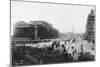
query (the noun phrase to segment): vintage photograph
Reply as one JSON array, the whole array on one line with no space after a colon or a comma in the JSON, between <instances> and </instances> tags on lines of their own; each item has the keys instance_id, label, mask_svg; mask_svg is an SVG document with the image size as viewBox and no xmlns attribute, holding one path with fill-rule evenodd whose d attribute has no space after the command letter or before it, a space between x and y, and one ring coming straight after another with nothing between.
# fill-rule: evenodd
<instances>
[{"instance_id":1,"label":"vintage photograph","mask_svg":"<svg viewBox=\"0 0 100 67\"><path fill-rule=\"evenodd\" d=\"M51 3L43 2L27 1L23 1L11 0L11 45L11 65L15 67L21 66L32 65L54 64L63 63L85 62L90 61L95 61L96 49L95 46L96 46L95 41L95 13L96 15L95 10L96 6L94 5L84 5L60 3Z\"/></svg>"}]
</instances>

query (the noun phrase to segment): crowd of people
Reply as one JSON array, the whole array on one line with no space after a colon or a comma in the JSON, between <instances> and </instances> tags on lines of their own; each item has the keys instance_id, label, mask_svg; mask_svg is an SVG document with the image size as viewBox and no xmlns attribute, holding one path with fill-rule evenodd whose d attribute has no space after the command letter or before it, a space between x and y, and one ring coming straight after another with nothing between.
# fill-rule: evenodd
<instances>
[{"instance_id":1,"label":"crowd of people","mask_svg":"<svg viewBox=\"0 0 100 67\"><path fill-rule=\"evenodd\" d=\"M24 44L23 43L24 47L29 47L39 49L41 53L40 56L40 61L39 59L40 64L44 63L44 60L46 56L55 55L55 56L58 55L62 54L65 62L68 62L79 61L80 56L81 56L85 53L90 52L90 54L92 50L93 52L94 44L91 42L89 42L85 40L77 40L73 38L74 39L66 40L59 40L61 39L55 40L42 42L36 43L32 44L34 43ZM16 46L20 46L23 44L16 44L18 45L14 45Z\"/></svg>"}]
</instances>

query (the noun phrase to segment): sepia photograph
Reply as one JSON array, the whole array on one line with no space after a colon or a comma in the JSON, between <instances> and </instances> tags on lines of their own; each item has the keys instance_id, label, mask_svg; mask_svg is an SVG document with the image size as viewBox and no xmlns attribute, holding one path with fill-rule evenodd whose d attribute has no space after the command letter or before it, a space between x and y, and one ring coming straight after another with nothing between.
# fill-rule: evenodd
<instances>
[{"instance_id":1,"label":"sepia photograph","mask_svg":"<svg viewBox=\"0 0 100 67\"><path fill-rule=\"evenodd\" d=\"M10 47L11 45L11 56L10 58L11 62L11 66L16 67L22 66L39 65L50 64L69 63L73 63L78 62L76 63L83 62L93 62L95 61L96 51L95 34L96 29L95 28L95 24L96 6L94 5L73 4L61 3L55 3L43 2L31 1L15 0L11 0L11 7L10 5L11 13L11 24L10 22L11 30L11 41Z\"/></svg>"}]
</instances>

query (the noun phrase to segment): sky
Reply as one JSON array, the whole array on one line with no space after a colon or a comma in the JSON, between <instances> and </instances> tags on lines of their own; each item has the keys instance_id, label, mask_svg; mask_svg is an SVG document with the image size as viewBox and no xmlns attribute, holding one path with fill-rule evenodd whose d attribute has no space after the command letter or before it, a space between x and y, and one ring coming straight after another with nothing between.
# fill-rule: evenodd
<instances>
[{"instance_id":1,"label":"sky","mask_svg":"<svg viewBox=\"0 0 100 67\"><path fill-rule=\"evenodd\" d=\"M93 8L94 10L94 7L92 6L88 6L72 5L56 4L42 3L28 2L12 1L11 4L11 34L13 34L13 32L14 24L20 21L24 21L28 23L30 23L30 21L41 20L43 20L53 25L53 27L54 27L60 31L60 32L65 33L69 32L73 32L74 29L74 33L84 33L85 31L87 20L88 15Z\"/></svg>"}]
</instances>

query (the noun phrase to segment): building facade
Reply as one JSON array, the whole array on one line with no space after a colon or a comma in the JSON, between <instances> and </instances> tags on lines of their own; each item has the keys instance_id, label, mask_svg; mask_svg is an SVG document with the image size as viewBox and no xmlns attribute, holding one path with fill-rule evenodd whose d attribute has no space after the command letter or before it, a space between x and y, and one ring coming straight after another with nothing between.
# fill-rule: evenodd
<instances>
[{"instance_id":1,"label":"building facade","mask_svg":"<svg viewBox=\"0 0 100 67\"><path fill-rule=\"evenodd\" d=\"M31 21L31 23L27 23L23 21L19 21L21 22L17 22L14 27L15 27L14 30L13 40L22 41L22 40L25 41L25 40L27 41L30 40L28 41L32 40L36 40L47 39L54 39L59 37L59 31L53 27L52 28L52 24L50 24L44 21Z\"/></svg>"}]
</instances>

